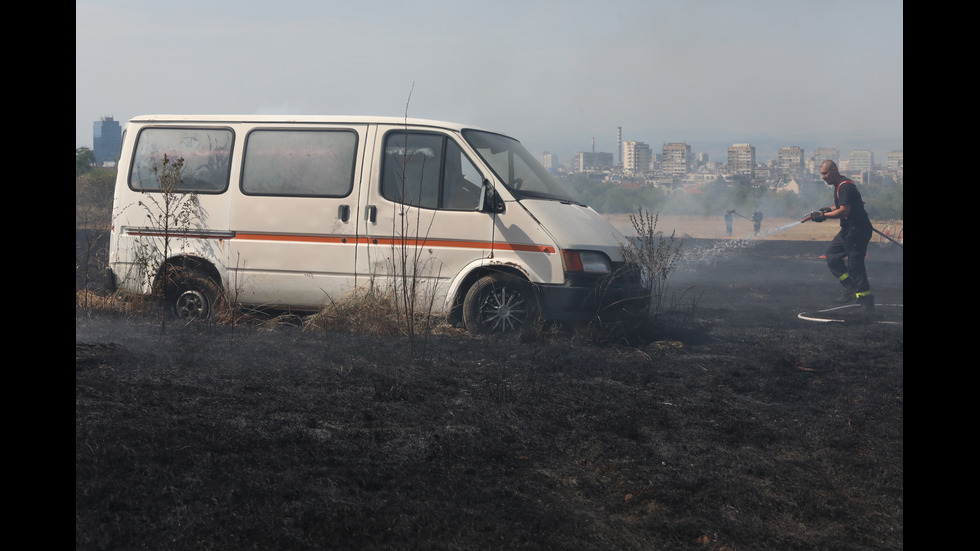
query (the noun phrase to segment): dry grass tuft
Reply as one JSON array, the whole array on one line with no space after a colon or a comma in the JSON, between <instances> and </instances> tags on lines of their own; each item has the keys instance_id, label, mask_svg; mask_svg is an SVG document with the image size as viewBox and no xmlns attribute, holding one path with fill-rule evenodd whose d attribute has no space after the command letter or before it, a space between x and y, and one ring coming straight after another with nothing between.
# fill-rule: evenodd
<instances>
[{"instance_id":1,"label":"dry grass tuft","mask_svg":"<svg viewBox=\"0 0 980 551\"><path fill-rule=\"evenodd\" d=\"M376 336L404 336L406 332L404 313L400 310L397 297L394 293L375 289L359 289L345 296L337 299L331 298L321 310L303 320L304 330L338 332ZM451 333L455 331L442 317L433 317L427 326L434 328L434 333Z\"/></svg>"},{"instance_id":2,"label":"dry grass tuft","mask_svg":"<svg viewBox=\"0 0 980 551\"><path fill-rule=\"evenodd\" d=\"M128 297L86 289L76 289L76 308L121 314L128 316L144 315L149 314L159 309L159 304L149 297L142 297L138 296Z\"/></svg>"}]
</instances>

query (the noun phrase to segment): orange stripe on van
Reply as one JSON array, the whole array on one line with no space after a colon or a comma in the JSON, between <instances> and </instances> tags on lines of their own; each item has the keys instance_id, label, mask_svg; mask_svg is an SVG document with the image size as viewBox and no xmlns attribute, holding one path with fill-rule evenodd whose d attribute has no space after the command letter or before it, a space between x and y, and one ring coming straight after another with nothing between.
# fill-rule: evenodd
<instances>
[{"instance_id":1,"label":"orange stripe on van","mask_svg":"<svg viewBox=\"0 0 980 551\"><path fill-rule=\"evenodd\" d=\"M347 243L347 238L343 236L317 235L282 234L250 233L236 232L235 239L250 240L281 241L287 242L324 243Z\"/></svg>"},{"instance_id":2,"label":"orange stripe on van","mask_svg":"<svg viewBox=\"0 0 980 551\"><path fill-rule=\"evenodd\" d=\"M552 254L556 252L556 248L546 245L518 244L496 243L493 248L526 252L536 252L548 254Z\"/></svg>"},{"instance_id":3,"label":"orange stripe on van","mask_svg":"<svg viewBox=\"0 0 980 551\"><path fill-rule=\"evenodd\" d=\"M455 248L508 250L552 254L557 251L554 247L546 245L527 244L495 243L480 241L433 239L418 239L363 236L356 238L356 243L390 246L398 246ZM235 238L246 240L260 240L286 242L321 243L355 243L355 239L343 236L317 235L283 234L237 232Z\"/></svg>"},{"instance_id":4,"label":"orange stripe on van","mask_svg":"<svg viewBox=\"0 0 980 551\"><path fill-rule=\"evenodd\" d=\"M514 244L498 242L494 243L482 241L431 239L373 238L361 237L361 241L368 241L372 244L385 245L401 245L417 247L423 247L427 246L449 248L465 248L507 250L529 252L536 252L549 254L555 252L555 248L550 246L530 244Z\"/></svg>"}]
</instances>

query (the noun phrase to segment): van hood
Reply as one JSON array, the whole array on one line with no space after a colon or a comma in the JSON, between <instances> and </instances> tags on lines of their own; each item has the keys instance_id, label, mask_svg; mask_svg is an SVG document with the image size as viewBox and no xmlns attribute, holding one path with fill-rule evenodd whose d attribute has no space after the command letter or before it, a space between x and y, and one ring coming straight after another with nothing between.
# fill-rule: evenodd
<instances>
[{"instance_id":1,"label":"van hood","mask_svg":"<svg viewBox=\"0 0 980 551\"><path fill-rule=\"evenodd\" d=\"M623 260L621 245L627 241L626 237L592 208L581 204L551 200L529 199L520 199L520 204L539 221L543 228L561 249L595 250L603 252L614 262Z\"/></svg>"}]
</instances>

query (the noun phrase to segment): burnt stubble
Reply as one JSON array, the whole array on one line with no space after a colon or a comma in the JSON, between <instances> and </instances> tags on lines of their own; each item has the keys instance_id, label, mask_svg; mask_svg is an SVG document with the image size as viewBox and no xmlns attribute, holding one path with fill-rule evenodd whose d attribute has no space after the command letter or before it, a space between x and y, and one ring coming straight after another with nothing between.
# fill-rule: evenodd
<instances>
[{"instance_id":1,"label":"burnt stubble","mask_svg":"<svg viewBox=\"0 0 980 551\"><path fill-rule=\"evenodd\" d=\"M676 327L666 325L642 339L604 343L562 335L526 340L432 335L421 362L409 362L407 339L305 332L297 326L261 328L171 324L163 334L157 321L76 310L76 549L692 549L867 550L903 549L903 397L902 248L874 242L867 263L879 306L876 316L824 323L801 320L796 314L828 307L839 291L821 259L823 243L765 241L712 257L713 241L691 240L683 245L692 254L671 280L676 304L690 303L694 316Z\"/></svg>"}]
</instances>

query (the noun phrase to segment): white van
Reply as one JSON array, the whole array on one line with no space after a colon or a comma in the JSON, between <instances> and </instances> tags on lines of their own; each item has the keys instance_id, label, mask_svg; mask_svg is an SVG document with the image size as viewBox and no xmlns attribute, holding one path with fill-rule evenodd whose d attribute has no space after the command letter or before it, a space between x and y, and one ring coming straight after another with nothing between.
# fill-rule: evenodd
<instances>
[{"instance_id":1,"label":"white van","mask_svg":"<svg viewBox=\"0 0 980 551\"><path fill-rule=\"evenodd\" d=\"M608 320L634 314L645 300L636 269L625 266L622 246L626 238L591 208L576 202L518 141L502 134L455 123L390 117L144 115L131 119L125 128L115 190L107 283L110 290L133 294L161 293L173 314L185 318L207 318L217 301L310 312L361 287L399 285L434 302L432 308L474 332L521 330L540 320Z\"/></svg>"}]
</instances>

